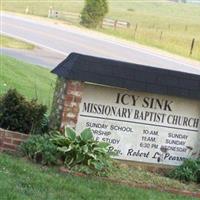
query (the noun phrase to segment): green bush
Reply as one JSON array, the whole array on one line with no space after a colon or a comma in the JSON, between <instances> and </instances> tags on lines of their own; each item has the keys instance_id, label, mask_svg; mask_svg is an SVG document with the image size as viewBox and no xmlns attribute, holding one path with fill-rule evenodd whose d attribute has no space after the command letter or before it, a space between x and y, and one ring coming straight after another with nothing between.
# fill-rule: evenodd
<instances>
[{"instance_id":1,"label":"green bush","mask_svg":"<svg viewBox=\"0 0 200 200\"><path fill-rule=\"evenodd\" d=\"M89 172L93 171L98 173L99 172L107 172L111 166L112 165L112 161L109 154L108 153L108 148L109 144L102 142L98 142L94 140L92 133L90 129L86 129L78 135L76 135L75 131L69 128L67 128L66 127L64 135L59 132L54 132L54 136L52 138L52 142L58 147L57 149L62 155L64 163L67 167L75 169L76 168L83 169L84 172L88 171Z\"/></svg>"},{"instance_id":2,"label":"green bush","mask_svg":"<svg viewBox=\"0 0 200 200\"><path fill-rule=\"evenodd\" d=\"M108 5L107 0L86 0L85 5L81 13L81 24L86 27L91 28L95 28L102 23L103 19L108 11Z\"/></svg>"},{"instance_id":3,"label":"green bush","mask_svg":"<svg viewBox=\"0 0 200 200\"><path fill-rule=\"evenodd\" d=\"M191 182L189 181L200 183L200 159L194 160L188 159L186 160L185 160L183 164L177 167L173 170L170 172L169 177L173 178L183 181Z\"/></svg>"},{"instance_id":4,"label":"green bush","mask_svg":"<svg viewBox=\"0 0 200 200\"><path fill-rule=\"evenodd\" d=\"M44 115L47 110L47 107L43 105L37 103L37 101L35 100L28 101L20 94L14 89L10 89L5 95L0 98L0 127L9 130L21 132L27 134L31 132L33 133L42 131L42 123L44 119Z\"/></svg>"},{"instance_id":5,"label":"green bush","mask_svg":"<svg viewBox=\"0 0 200 200\"><path fill-rule=\"evenodd\" d=\"M44 136L38 135L31 135L28 140L24 142L20 145L20 149L23 155L26 156L32 160L37 163L41 163L45 165L57 164L57 159L59 156L57 149L57 147L51 142L50 137L49 135L42 135Z\"/></svg>"}]
</instances>

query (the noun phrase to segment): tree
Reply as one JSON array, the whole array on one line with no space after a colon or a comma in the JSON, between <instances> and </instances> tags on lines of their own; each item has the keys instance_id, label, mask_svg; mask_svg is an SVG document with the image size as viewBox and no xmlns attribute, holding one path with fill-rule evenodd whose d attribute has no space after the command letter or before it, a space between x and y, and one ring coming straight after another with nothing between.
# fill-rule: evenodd
<instances>
[{"instance_id":1,"label":"tree","mask_svg":"<svg viewBox=\"0 0 200 200\"><path fill-rule=\"evenodd\" d=\"M108 11L108 5L107 0L86 0L85 3L85 5L81 13L81 21L80 23L84 26L88 28L95 28L101 24L104 18Z\"/></svg>"}]
</instances>

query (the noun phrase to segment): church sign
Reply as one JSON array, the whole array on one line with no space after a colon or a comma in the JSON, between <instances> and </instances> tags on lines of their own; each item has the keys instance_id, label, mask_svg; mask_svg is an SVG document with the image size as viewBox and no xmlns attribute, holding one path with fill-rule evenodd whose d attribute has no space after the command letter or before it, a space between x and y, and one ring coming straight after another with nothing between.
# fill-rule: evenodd
<instances>
[{"instance_id":1,"label":"church sign","mask_svg":"<svg viewBox=\"0 0 200 200\"><path fill-rule=\"evenodd\" d=\"M66 65L63 61L53 72L62 77L61 86L57 94L57 98L53 100L60 109L53 113L60 113L60 127L69 126L75 128L77 132L81 132L84 128L91 128L95 140L106 142L110 144L109 150L116 153L115 159L154 164L172 165L173 166L180 165L185 159L190 158L197 159L200 155L200 77L196 75L137 65L108 60L77 54L72 54L66 60Z\"/></svg>"},{"instance_id":2,"label":"church sign","mask_svg":"<svg viewBox=\"0 0 200 200\"><path fill-rule=\"evenodd\" d=\"M94 136L96 140L107 142L111 144L110 150L118 152L117 158L119 159L153 163L161 163L171 165L179 165L186 158L197 155L199 146L196 142L199 138L200 110L200 103L197 101L193 101L181 98L138 92L133 92L125 90L108 87L97 86L88 84L84 89L76 130L81 131L86 127L91 128Z\"/></svg>"}]
</instances>

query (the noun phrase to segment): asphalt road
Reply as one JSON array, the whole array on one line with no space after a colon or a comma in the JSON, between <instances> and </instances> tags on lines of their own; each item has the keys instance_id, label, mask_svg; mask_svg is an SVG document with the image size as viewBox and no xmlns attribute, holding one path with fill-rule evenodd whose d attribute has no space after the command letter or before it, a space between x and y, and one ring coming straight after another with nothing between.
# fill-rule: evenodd
<instances>
[{"instance_id":1,"label":"asphalt road","mask_svg":"<svg viewBox=\"0 0 200 200\"><path fill-rule=\"evenodd\" d=\"M132 44L130 44L106 37L101 37L97 34L92 34L89 32L84 32L80 30L51 23L38 21L31 19L25 19L21 17L7 14L1 12L1 20L0 24L1 28L1 33L16 37L32 43L49 50L50 51L54 52L53 55L58 58L56 62L60 61L70 53L75 52L91 55L108 58L142 64L148 65L161 68L165 68L173 70L183 71L188 73L192 73L200 75L200 64L196 62L193 63L185 59L177 58L171 56L165 55L157 51L152 50ZM39 55L38 58L46 60L45 56Z\"/></svg>"}]
</instances>

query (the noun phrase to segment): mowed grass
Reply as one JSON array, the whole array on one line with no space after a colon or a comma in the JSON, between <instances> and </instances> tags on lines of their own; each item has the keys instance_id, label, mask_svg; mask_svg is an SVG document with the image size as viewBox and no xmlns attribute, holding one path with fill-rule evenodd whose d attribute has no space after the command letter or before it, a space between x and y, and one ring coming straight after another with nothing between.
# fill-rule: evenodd
<instances>
[{"instance_id":1,"label":"mowed grass","mask_svg":"<svg viewBox=\"0 0 200 200\"><path fill-rule=\"evenodd\" d=\"M138 1L133 0L125 1L121 1L109 0L109 12L107 17L113 19L125 20L131 23L131 27L129 29L119 28L115 29L111 27L103 27L96 30L132 41L135 41L142 44L160 48L161 49L177 54L195 59L200 60L200 5L177 3L163 0L159 1L146 1L142 0ZM49 7L51 6L56 10L63 12L73 12L80 13L84 5L84 0L76 0L58 1L54 0L50 1L28 1L18 0L17 2L12 0L8 0L3 2L1 9L15 12L24 13L26 8L29 7L29 13L35 15L47 17ZM192 39L195 38L195 42L192 55L189 55ZM72 19L60 17L71 23L78 25L78 21Z\"/></svg>"},{"instance_id":2,"label":"mowed grass","mask_svg":"<svg viewBox=\"0 0 200 200\"><path fill-rule=\"evenodd\" d=\"M169 179L166 175L170 172L169 169L165 169L162 173L151 172L146 169L141 167L142 166L129 166L121 163L120 167L113 169L112 170L109 174L109 176L111 179L124 181L133 184L137 183L138 184L142 184L151 185L159 188L166 189L172 188L178 190L185 190L189 191L198 192L200 193L200 189L199 185L191 182L192 183L186 183L170 178Z\"/></svg>"},{"instance_id":3,"label":"mowed grass","mask_svg":"<svg viewBox=\"0 0 200 200\"><path fill-rule=\"evenodd\" d=\"M4 47L6 48L10 48L25 49L30 50L34 49L34 45L25 42L11 37L3 35L0 35L0 48Z\"/></svg>"},{"instance_id":4,"label":"mowed grass","mask_svg":"<svg viewBox=\"0 0 200 200\"><path fill-rule=\"evenodd\" d=\"M149 190L137 189L121 185L99 180L89 177L77 177L70 175L66 175L58 173L56 169L45 168L40 166L35 165L28 162L24 159L12 156L6 154L0 153L0 196L2 200L48 200L64 200L68 199L73 200L85 199L90 200L96 200L100 199L105 200L123 200L155 200L189 200L194 198L180 196L174 195L168 193Z\"/></svg>"},{"instance_id":5,"label":"mowed grass","mask_svg":"<svg viewBox=\"0 0 200 200\"><path fill-rule=\"evenodd\" d=\"M0 95L4 94L7 90L11 88L15 88L22 94L29 99L38 99L38 102L47 105L50 110L53 94L56 78L56 76L52 74L49 70L41 67L30 64L28 64L10 57L1 55L0 58Z\"/></svg>"}]
</instances>

